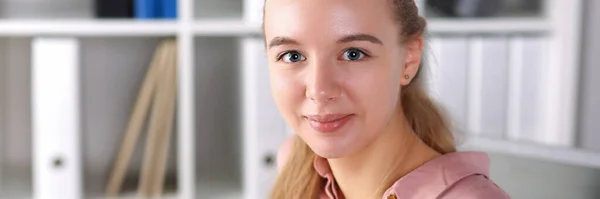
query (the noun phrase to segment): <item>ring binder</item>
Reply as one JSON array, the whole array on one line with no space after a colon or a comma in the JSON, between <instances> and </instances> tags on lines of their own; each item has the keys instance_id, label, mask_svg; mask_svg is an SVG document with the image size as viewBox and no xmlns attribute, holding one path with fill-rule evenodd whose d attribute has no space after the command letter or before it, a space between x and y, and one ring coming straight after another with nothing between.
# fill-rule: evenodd
<instances>
[{"instance_id":1,"label":"ring binder","mask_svg":"<svg viewBox=\"0 0 600 199\"><path fill-rule=\"evenodd\" d=\"M33 162L33 192L35 199L82 199L82 175L80 137L80 130L79 67L79 42L73 38L35 38L32 42L32 94Z\"/></svg>"}]
</instances>

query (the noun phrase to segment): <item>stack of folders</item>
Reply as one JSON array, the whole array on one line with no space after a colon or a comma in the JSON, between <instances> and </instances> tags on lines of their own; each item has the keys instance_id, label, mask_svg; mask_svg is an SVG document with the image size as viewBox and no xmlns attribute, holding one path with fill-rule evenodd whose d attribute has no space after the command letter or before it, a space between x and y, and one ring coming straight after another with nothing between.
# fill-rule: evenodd
<instances>
[{"instance_id":1,"label":"stack of folders","mask_svg":"<svg viewBox=\"0 0 600 199\"><path fill-rule=\"evenodd\" d=\"M177 19L177 0L96 0L96 16L99 18L125 18L148 19Z\"/></svg>"},{"instance_id":2,"label":"stack of folders","mask_svg":"<svg viewBox=\"0 0 600 199\"><path fill-rule=\"evenodd\" d=\"M173 38L161 42L156 50L148 70L138 93L137 99L131 113L129 122L124 134L119 152L116 156L106 189L106 196L113 197L119 195L129 163L143 129L147 129L147 137L144 148L144 152L137 192L139 196L145 197L152 196L160 196L163 192L168 155L169 145L174 124L174 115L176 104L176 87L177 51L176 42ZM148 128L143 128L144 124L148 119Z\"/></svg>"}]
</instances>

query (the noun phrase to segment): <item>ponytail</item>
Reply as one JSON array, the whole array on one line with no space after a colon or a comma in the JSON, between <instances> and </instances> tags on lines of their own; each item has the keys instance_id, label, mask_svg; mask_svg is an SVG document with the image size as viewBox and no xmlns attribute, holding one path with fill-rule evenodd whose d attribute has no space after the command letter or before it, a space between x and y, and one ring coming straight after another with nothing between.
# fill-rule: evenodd
<instances>
[{"instance_id":1,"label":"ponytail","mask_svg":"<svg viewBox=\"0 0 600 199\"><path fill-rule=\"evenodd\" d=\"M413 130L422 141L439 153L443 154L457 151L456 150L454 138L449 122L446 118L443 111L435 104L427 94L425 90L424 81L418 77L422 70L419 70L415 78L419 81L414 81L402 88L401 99L402 107L407 121L411 126Z\"/></svg>"}]
</instances>

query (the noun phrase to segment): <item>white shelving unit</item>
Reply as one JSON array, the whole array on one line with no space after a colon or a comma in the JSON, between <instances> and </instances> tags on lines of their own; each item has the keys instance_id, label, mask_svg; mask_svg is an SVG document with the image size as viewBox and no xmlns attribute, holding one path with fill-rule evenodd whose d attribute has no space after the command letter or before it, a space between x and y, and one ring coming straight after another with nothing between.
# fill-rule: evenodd
<instances>
[{"instance_id":1,"label":"white shelving unit","mask_svg":"<svg viewBox=\"0 0 600 199\"><path fill-rule=\"evenodd\" d=\"M563 164L593 168L600 168L600 153L596 151L564 147L554 147L523 141L512 141L481 137L475 137L468 140L461 148L463 150L484 150L488 152L492 152L523 157Z\"/></svg>"},{"instance_id":2,"label":"white shelving unit","mask_svg":"<svg viewBox=\"0 0 600 199\"><path fill-rule=\"evenodd\" d=\"M262 32L259 25L247 23L241 20L203 20L196 20L193 24L192 29L194 35L199 36L230 36L243 37L254 36L262 34Z\"/></svg>"},{"instance_id":3,"label":"white shelving unit","mask_svg":"<svg viewBox=\"0 0 600 199\"><path fill-rule=\"evenodd\" d=\"M182 32L189 32L197 36L249 36L261 34L260 24L246 23L242 20L234 19L200 19L184 24L171 21L144 21L122 20L62 20L44 21L18 20L0 20L0 36L5 37L38 36L76 36L80 37L97 36L109 37L110 36L172 36ZM428 21L429 27L429 32L433 34L440 33L448 34L455 33L461 34L480 33L490 33L494 34L509 33L545 33L554 28L547 20L533 19L467 19L463 20L449 19L435 19Z\"/></svg>"},{"instance_id":4,"label":"white shelving unit","mask_svg":"<svg viewBox=\"0 0 600 199\"><path fill-rule=\"evenodd\" d=\"M273 154L289 130L275 113L271 101L260 101L267 95L264 78L252 78L251 73L262 77L266 71L246 71L244 69L261 67L259 49L261 30L260 19L262 0L179 0L178 19L174 21L129 20L103 20L91 18L88 10L81 10L81 14L47 19L47 13L38 17L5 17L4 9L0 11L0 38L0 198L32 198L32 192L30 78L31 40L37 37L76 37L81 43L81 80L82 125L84 193L85 198L100 199L109 169L123 133L134 100L156 44L163 38L174 37L178 40L178 61L177 132L173 141L168 169L168 190L163 198L194 199L257 199L268 193L274 172ZM449 46L434 42L439 39L454 38L450 46L461 46L466 49L454 49L467 53L465 59L454 63L464 63L464 84L456 85L465 95L455 99L461 105L456 108L464 118L459 118L467 132L476 134L462 148L502 153L582 166L600 168L600 152L587 151L571 146L548 146L510 139L502 135L488 136L482 131L489 125L485 123L474 124L475 121L507 122L496 131L503 132L511 130L509 112L501 117L490 117L485 99L481 98L482 88L472 86L483 79L489 71L480 64L485 54L468 49L491 45L502 46L503 42L489 44L474 42L490 35L497 37L520 35L546 38L548 53L546 63L559 63L563 66L577 66L579 20L578 13L581 1L547 0L546 15L541 17L457 19L433 18L428 21L434 60L445 59L440 49ZM575 133L573 125L577 67L560 67L551 64L544 80L557 90L544 90L543 96L557 100L544 102L544 118L538 127L545 127L553 135L552 140L564 140L570 144ZM128 173L126 194L117 198L138 198L133 193L141 160L141 147L137 148ZM247 125L259 113L252 105L268 110L267 116L272 122L267 124ZM260 142L263 130L273 134L273 140ZM13 4L14 0L0 0L0 5ZM507 91L519 87L505 82ZM506 67L505 74L521 74ZM455 81L451 78L442 77L433 81ZM74 9L83 9L85 2L77 4ZM247 95L251 90L260 91L258 95ZM438 63L441 68L452 59ZM510 102L508 94L501 94L506 100ZM76 0L51 0L63 2Z\"/></svg>"},{"instance_id":5,"label":"white shelving unit","mask_svg":"<svg viewBox=\"0 0 600 199\"><path fill-rule=\"evenodd\" d=\"M168 21L143 21L121 20L56 20L48 21L18 20L0 20L0 36L5 37L20 37L43 36L75 36L80 37L99 36L103 37L116 36L173 36L178 32L179 27L176 22Z\"/></svg>"},{"instance_id":6,"label":"white shelving unit","mask_svg":"<svg viewBox=\"0 0 600 199\"><path fill-rule=\"evenodd\" d=\"M527 33L545 33L552 29L552 24L546 20L534 18L514 19L516 18L500 18L496 19L433 19L428 21L429 31L430 34L504 34Z\"/></svg>"},{"instance_id":7,"label":"white shelving unit","mask_svg":"<svg viewBox=\"0 0 600 199\"><path fill-rule=\"evenodd\" d=\"M463 150L479 150L545 160L558 163L595 168L600 168L600 151L593 151L581 148L576 144L577 130L575 125L577 110L578 72L580 67L579 54L581 46L582 1L542 0L539 13L520 16L500 15L496 17L437 17L429 18L429 43L432 50L429 59L433 71L432 90L441 102L454 117L458 129L467 135ZM423 0L419 2L427 17L428 12Z\"/></svg>"}]
</instances>

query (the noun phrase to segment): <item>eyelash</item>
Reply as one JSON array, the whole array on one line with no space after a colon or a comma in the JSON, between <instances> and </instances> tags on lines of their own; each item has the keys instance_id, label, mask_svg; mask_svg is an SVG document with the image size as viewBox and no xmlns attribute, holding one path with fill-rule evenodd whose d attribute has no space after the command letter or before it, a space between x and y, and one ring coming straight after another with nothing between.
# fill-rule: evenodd
<instances>
[{"instance_id":1,"label":"eyelash","mask_svg":"<svg viewBox=\"0 0 600 199\"><path fill-rule=\"evenodd\" d=\"M364 56L361 60L357 60L355 61L360 61L367 58L371 57L370 53L368 53L364 50L359 48L358 48L353 47L345 49L342 53L342 57L347 51L353 50L356 50L363 54ZM290 51L285 51L281 53L276 57L276 61L281 61L285 55L289 54L290 53L297 53L301 55L303 54L295 50L288 50ZM354 62L353 60L352 62Z\"/></svg>"},{"instance_id":2,"label":"eyelash","mask_svg":"<svg viewBox=\"0 0 600 199\"><path fill-rule=\"evenodd\" d=\"M367 53L366 50L364 50L359 48L351 47L353 48L349 48L343 51L342 56L347 52L353 50L354 50L358 51L364 55L364 57L359 60L353 60L355 61L349 60L345 60L348 61L353 62L360 61L364 61L362 60L367 59L371 57L370 53Z\"/></svg>"},{"instance_id":3,"label":"eyelash","mask_svg":"<svg viewBox=\"0 0 600 199\"><path fill-rule=\"evenodd\" d=\"M281 58L282 60L284 56L290 53L295 53L302 54L295 50L288 50L290 51L285 51L281 53L276 57L276 61L281 61Z\"/></svg>"}]
</instances>

